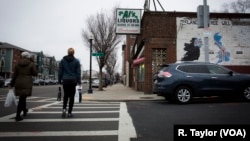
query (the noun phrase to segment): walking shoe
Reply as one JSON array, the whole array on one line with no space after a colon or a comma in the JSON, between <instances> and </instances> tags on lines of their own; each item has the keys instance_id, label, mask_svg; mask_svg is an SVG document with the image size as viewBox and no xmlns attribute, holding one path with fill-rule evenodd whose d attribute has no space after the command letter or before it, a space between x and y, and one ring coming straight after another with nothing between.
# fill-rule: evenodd
<instances>
[{"instance_id":1,"label":"walking shoe","mask_svg":"<svg viewBox=\"0 0 250 141\"><path fill-rule=\"evenodd\" d=\"M24 119L20 116L16 116L15 119L16 121L20 121Z\"/></svg>"},{"instance_id":2,"label":"walking shoe","mask_svg":"<svg viewBox=\"0 0 250 141\"><path fill-rule=\"evenodd\" d=\"M66 116L66 109L63 109L62 116L62 118L65 118Z\"/></svg>"},{"instance_id":3,"label":"walking shoe","mask_svg":"<svg viewBox=\"0 0 250 141\"><path fill-rule=\"evenodd\" d=\"M68 113L67 117L69 118L73 117L72 113Z\"/></svg>"},{"instance_id":4,"label":"walking shoe","mask_svg":"<svg viewBox=\"0 0 250 141\"><path fill-rule=\"evenodd\" d=\"M26 109L23 111L23 115L24 117L27 116L28 110L29 109Z\"/></svg>"}]
</instances>

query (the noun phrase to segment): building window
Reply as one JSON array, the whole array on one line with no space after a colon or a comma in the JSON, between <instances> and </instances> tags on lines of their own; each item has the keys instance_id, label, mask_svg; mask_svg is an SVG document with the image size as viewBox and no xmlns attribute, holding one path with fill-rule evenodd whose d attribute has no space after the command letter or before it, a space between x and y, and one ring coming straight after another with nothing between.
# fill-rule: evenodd
<instances>
[{"instance_id":1,"label":"building window","mask_svg":"<svg viewBox=\"0 0 250 141\"><path fill-rule=\"evenodd\" d=\"M2 57L0 61L0 62L1 72L5 66L5 61L3 57Z\"/></svg>"},{"instance_id":2,"label":"building window","mask_svg":"<svg viewBox=\"0 0 250 141\"><path fill-rule=\"evenodd\" d=\"M32 55L32 60L35 61L33 62L37 64L37 57L39 56L35 55Z\"/></svg>"},{"instance_id":3,"label":"building window","mask_svg":"<svg viewBox=\"0 0 250 141\"><path fill-rule=\"evenodd\" d=\"M137 68L137 77L138 81L144 81L144 74L145 70L144 63L143 64L139 64Z\"/></svg>"},{"instance_id":4,"label":"building window","mask_svg":"<svg viewBox=\"0 0 250 141\"><path fill-rule=\"evenodd\" d=\"M160 68L161 66L162 65L166 63L166 48L162 49L152 49L152 71L154 75Z\"/></svg>"},{"instance_id":5,"label":"building window","mask_svg":"<svg viewBox=\"0 0 250 141\"><path fill-rule=\"evenodd\" d=\"M0 50L1 52L0 51L1 55L5 55L6 54L6 50L4 49L2 49Z\"/></svg>"}]
</instances>

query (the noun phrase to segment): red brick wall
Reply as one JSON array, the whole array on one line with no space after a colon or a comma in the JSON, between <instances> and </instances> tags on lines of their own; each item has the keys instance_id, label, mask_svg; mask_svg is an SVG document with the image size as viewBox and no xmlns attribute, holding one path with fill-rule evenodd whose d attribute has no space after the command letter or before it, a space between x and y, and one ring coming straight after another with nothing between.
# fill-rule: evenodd
<instances>
[{"instance_id":1,"label":"red brick wall","mask_svg":"<svg viewBox=\"0 0 250 141\"><path fill-rule=\"evenodd\" d=\"M171 63L176 61L176 51L175 47L176 35L176 28L175 19L174 17L170 17L166 14L156 14L144 13L143 31L143 35L142 35L145 40L145 47L144 51L145 59L145 78L144 85L143 89L144 93L152 93L152 49L157 48L167 48L166 63Z\"/></svg>"},{"instance_id":2,"label":"red brick wall","mask_svg":"<svg viewBox=\"0 0 250 141\"><path fill-rule=\"evenodd\" d=\"M130 84L127 84L131 87L132 87L134 86L133 81L133 74L134 76L131 66L132 61L131 59L131 55L130 57L131 53L131 48L132 50L131 46L133 46L135 42L135 38L131 38L131 35L127 35L126 38L126 46L125 50L126 54L124 54L125 58L124 61L125 59L125 64L124 68L126 73L126 66L127 68L126 64L127 66L126 62L130 62L129 66L131 69L129 70L129 74L125 74L128 75L129 75L129 82L125 82Z\"/></svg>"},{"instance_id":3,"label":"red brick wall","mask_svg":"<svg viewBox=\"0 0 250 141\"><path fill-rule=\"evenodd\" d=\"M241 73L246 73L250 74L250 66L224 66L236 72Z\"/></svg>"},{"instance_id":4,"label":"red brick wall","mask_svg":"<svg viewBox=\"0 0 250 141\"><path fill-rule=\"evenodd\" d=\"M141 83L139 84L143 84L142 89L143 93L152 93L152 49L155 48L167 48L166 63L171 63L176 62L176 53L177 55L176 48L176 39L177 35L176 22L176 17L196 17L196 13L192 12L193 13L185 12L144 12L142 20L141 30L141 34L137 36L136 43L138 47L143 39L144 41L144 52L143 54L145 58L145 77L144 83L139 82ZM249 18L249 14L236 14L220 13L216 13L214 14L210 14L211 19L212 18ZM229 68L238 72L250 73L250 66L226 66ZM132 77L129 81L133 81Z\"/></svg>"}]
</instances>

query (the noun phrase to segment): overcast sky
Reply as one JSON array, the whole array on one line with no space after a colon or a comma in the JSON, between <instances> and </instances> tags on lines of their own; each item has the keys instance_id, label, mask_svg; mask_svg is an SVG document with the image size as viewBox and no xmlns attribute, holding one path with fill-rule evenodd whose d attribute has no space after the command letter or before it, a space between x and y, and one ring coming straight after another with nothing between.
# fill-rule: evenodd
<instances>
[{"instance_id":1,"label":"overcast sky","mask_svg":"<svg viewBox=\"0 0 250 141\"><path fill-rule=\"evenodd\" d=\"M75 55L80 61L83 66L83 70L87 70L89 67L89 50L82 41L81 36L82 29L85 28L86 19L91 15L94 15L102 10L110 11L114 6L119 5L120 8L130 8L143 9L144 1L146 0L0 0L0 42L6 42L28 50L37 52L42 51L46 54L53 56L59 61L66 54L69 47L75 48ZM196 12L197 6L203 4L203 0L159 0L166 11L177 11ZM220 11L223 3L228 2L233 0L207 0L207 3L210 7L210 11ZM93 69L98 70L97 64L93 56ZM153 3L151 5L151 10L154 10ZM121 47L119 50L119 56L121 56ZM122 61L120 57L118 61Z\"/></svg>"}]
</instances>

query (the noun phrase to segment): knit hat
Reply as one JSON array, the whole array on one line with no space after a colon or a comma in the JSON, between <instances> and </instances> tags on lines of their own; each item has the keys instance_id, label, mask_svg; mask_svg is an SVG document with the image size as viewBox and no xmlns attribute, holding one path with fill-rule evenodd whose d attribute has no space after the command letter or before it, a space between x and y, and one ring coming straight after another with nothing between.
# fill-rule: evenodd
<instances>
[{"instance_id":1,"label":"knit hat","mask_svg":"<svg viewBox=\"0 0 250 141\"><path fill-rule=\"evenodd\" d=\"M26 52L22 52L21 55L23 58L30 58L31 54L30 56L30 53Z\"/></svg>"}]
</instances>

